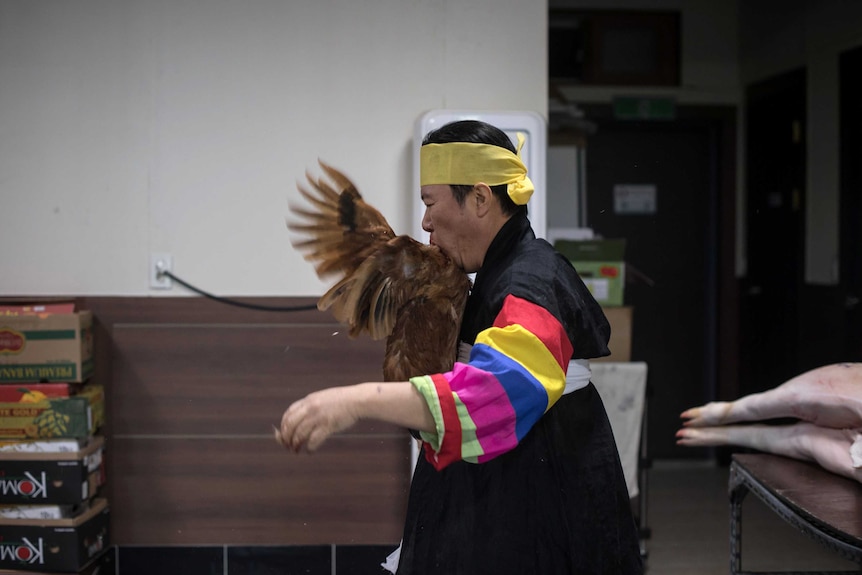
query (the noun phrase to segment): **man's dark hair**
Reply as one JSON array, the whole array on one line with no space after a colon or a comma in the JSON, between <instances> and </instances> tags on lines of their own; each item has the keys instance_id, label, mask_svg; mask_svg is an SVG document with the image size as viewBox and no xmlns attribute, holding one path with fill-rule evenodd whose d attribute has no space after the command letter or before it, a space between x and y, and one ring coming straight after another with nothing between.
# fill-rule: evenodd
<instances>
[{"instance_id":1,"label":"man's dark hair","mask_svg":"<svg viewBox=\"0 0 862 575\"><path fill-rule=\"evenodd\" d=\"M506 149L517 154L517 150L507 135L497 127L478 120L462 120L449 123L428 133L422 141L422 145L458 142L477 143L493 145ZM526 214L528 207L515 204L508 195L507 184L491 186L492 193L498 197L504 214L511 215L520 210ZM474 186L470 184L451 184L451 188L454 196L459 205L463 206L466 196Z\"/></svg>"}]
</instances>

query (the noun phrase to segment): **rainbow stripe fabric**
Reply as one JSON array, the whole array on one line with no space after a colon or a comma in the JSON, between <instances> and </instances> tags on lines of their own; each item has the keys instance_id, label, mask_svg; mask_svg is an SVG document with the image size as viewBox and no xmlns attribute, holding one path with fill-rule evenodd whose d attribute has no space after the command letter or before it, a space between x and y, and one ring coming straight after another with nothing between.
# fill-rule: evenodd
<instances>
[{"instance_id":1,"label":"rainbow stripe fabric","mask_svg":"<svg viewBox=\"0 0 862 575\"><path fill-rule=\"evenodd\" d=\"M441 469L455 461L462 460L473 463L482 463L514 448L538 420L562 395L565 385L566 371L573 349L562 325L550 312L538 305L509 294L492 326L478 334L471 351L469 363L456 363L451 372L411 378L411 383L422 393L436 422L436 433L422 432L426 457L435 468Z\"/></svg>"}]
</instances>

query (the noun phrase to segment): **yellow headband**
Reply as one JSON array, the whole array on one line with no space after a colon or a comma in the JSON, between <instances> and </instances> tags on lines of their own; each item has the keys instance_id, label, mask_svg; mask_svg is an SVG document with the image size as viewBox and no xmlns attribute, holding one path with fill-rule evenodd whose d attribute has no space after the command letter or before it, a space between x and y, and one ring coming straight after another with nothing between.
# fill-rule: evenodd
<instances>
[{"instance_id":1,"label":"yellow headband","mask_svg":"<svg viewBox=\"0 0 862 575\"><path fill-rule=\"evenodd\" d=\"M502 147L487 144L460 142L422 145L420 149L420 186L439 184L454 185L472 185L482 182L491 186L508 184L508 195L516 205L526 205L534 190L533 184L527 175L527 169L519 156L525 140L524 135L518 132L518 151L517 155Z\"/></svg>"}]
</instances>

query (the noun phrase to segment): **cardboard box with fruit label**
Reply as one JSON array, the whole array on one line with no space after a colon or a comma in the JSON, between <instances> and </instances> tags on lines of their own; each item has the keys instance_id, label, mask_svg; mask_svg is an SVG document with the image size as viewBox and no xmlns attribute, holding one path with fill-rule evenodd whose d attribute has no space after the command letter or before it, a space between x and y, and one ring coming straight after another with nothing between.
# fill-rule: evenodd
<instances>
[{"instance_id":1,"label":"cardboard box with fruit label","mask_svg":"<svg viewBox=\"0 0 862 575\"><path fill-rule=\"evenodd\" d=\"M91 312L87 310L73 313L28 313L14 314L10 311L0 314L0 383L21 382L65 382L78 383L86 381L93 374L93 320Z\"/></svg>"},{"instance_id":2,"label":"cardboard box with fruit label","mask_svg":"<svg viewBox=\"0 0 862 575\"><path fill-rule=\"evenodd\" d=\"M0 402L0 439L29 439L33 440L59 438L84 438L94 434L103 423L105 418L104 389L102 385L88 384L77 391L76 395L70 397L48 398L38 401Z\"/></svg>"}]
</instances>

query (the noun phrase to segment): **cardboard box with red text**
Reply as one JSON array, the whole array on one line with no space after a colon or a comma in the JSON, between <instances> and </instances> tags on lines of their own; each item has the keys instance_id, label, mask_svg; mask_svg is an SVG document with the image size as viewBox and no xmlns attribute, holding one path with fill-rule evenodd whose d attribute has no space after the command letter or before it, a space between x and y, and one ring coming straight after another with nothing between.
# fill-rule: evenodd
<instances>
[{"instance_id":1,"label":"cardboard box with red text","mask_svg":"<svg viewBox=\"0 0 862 575\"><path fill-rule=\"evenodd\" d=\"M76 572L87 565L109 547L110 512L106 499L96 498L87 510L76 517L69 519L46 520L36 519L0 519L0 570L5 569L27 571L64 572Z\"/></svg>"},{"instance_id":2,"label":"cardboard box with red text","mask_svg":"<svg viewBox=\"0 0 862 575\"><path fill-rule=\"evenodd\" d=\"M2 383L0 386L0 403L8 403L12 402L27 403L34 403L49 398L68 397L74 395L82 384L58 383Z\"/></svg>"},{"instance_id":3,"label":"cardboard box with red text","mask_svg":"<svg viewBox=\"0 0 862 575\"><path fill-rule=\"evenodd\" d=\"M81 568L74 570L53 571L39 570L26 570L28 571L0 569L0 575L20 575L25 572L28 575L108 575L117 573L117 560L115 548L109 546L100 554L91 560Z\"/></svg>"},{"instance_id":4,"label":"cardboard box with red text","mask_svg":"<svg viewBox=\"0 0 862 575\"><path fill-rule=\"evenodd\" d=\"M80 383L88 379L93 373L93 319L90 311L43 315L0 316L0 383L27 382L63 382Z\"/></svg>"},{"instance_id":5,"label":"cardboard box with red text","mask_svg":"<svg viewBox=\"0 0 862 575\"><path fill-rule=\"evenodd\" d=\"M95 436L78 452L37 453L29 452L0 452L0 504L42 504L77 505L94 497L105 482L104 441L103 436Z\"/></svg>"}]
</instances>

